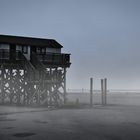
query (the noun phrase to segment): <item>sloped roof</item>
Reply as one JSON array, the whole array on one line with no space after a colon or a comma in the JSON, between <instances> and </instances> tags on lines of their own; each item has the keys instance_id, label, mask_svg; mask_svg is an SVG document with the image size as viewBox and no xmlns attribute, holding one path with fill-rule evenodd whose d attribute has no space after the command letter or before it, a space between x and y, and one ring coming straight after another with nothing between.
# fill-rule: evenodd
<instances>
[{"instance_id":1,"label":"sloped roof","mask_svg":"<svg viewBox=\"0 0 140 140\"><path fill-rule=\"evenodd\" d=\"M42 47L57 48L62 48L63 46L56 41L57 40L51 39L38 38L28 37L19 36L5 35L0 35L0 43L7 44L11 44L22 45L35 46Z\"/></svg>"}]
</instances>

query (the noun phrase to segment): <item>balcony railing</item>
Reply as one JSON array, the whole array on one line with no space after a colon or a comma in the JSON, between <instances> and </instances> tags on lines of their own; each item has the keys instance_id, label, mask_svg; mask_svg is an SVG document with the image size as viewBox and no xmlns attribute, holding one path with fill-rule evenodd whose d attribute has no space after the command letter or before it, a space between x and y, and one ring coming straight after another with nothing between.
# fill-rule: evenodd
<instances>
[{"instance_id":1,"label":"balcony railing","mask_svg":"<svg viewBox=\"0 0 140 140\"><path fill-rule=\"evenodd\" d=\"M45 64L58 65L70 65L70 54L56 53L46 53L44 54L36 54L37 58L43 63Z\"/></svg>"},{"instance_id":2,"label":"balcony railing","mask_svg":"<svg viewBox=\"0 0 140 140\"><path fill-rule=\"evenodd\" d=\"M31 56L31 64L32 62L34 66L40 67L41 66L42 68L42 64L49 66L55 67L56 66L60 66L69 67L70 65L70 54L54 53L46 53L40 54L36 53L32 53Z\"/></svg>"}]
</instances>

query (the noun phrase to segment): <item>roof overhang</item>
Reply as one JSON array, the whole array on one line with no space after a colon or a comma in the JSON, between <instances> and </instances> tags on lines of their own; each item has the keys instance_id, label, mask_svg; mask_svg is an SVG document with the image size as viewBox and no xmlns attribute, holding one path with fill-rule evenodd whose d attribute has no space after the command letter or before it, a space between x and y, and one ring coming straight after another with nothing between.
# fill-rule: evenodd
<instances>
[{"instance_id":1,"label":"roof overhang","mask_svg":"<svg viewBox=\"0 0 140 140\"><path fill-rule=\"evenodd\" d=\"M34 46L42 47L55 48L62 48L63 46L56 41L57 40L51 39L38 38L30 37L16 36L10 35L0 35L0 43L5 44L12 44L19 45Z\"/></svg>"}]
</instances>

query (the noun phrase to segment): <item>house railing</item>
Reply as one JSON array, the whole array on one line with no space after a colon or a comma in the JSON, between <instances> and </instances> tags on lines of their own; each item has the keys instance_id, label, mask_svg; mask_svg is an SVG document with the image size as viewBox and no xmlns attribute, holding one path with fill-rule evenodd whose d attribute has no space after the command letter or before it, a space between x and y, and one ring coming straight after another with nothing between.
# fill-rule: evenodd
<instances>
[{"instance_id":1,"label":"house railing","mask_svg":"<svg viewBox=\"0 0 140 140\"><path fill-rule=\"evenodd\" d=\"M70 54L56 53L46 53L42 54L36 54L37 58L42 62L45 64L51 64L54 65L52 64L56 65L54 64L59 65L70 65Z\"/></svg>"}]
</instances>

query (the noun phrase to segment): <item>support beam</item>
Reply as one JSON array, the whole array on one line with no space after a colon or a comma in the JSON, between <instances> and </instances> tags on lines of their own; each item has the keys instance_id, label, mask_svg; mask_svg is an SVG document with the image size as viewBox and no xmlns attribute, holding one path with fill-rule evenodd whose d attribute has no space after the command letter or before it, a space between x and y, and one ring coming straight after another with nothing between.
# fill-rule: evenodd
<instances>
[{"instance_id":1,"label":"support beam","mask_svg":"<svg viewBox=\"0 0 140 140\"><path fill-rule=\"evenodd\" d=\"M66 104L66 93L67 95L66 90L66 68L64 68L64 104Z\"/></svg>"},{"instance_id":2,"label":"support beam","mask_svg":"<svg viewBox=\"0 0 140 140\"><path fill-rule=\"evenodd\" d=\"M107 103L107 79L105 78L106 79L101 79L101 95L102 105L106 105Z\"/></svg>"},{"instance_id":3,"label":"support beam","mask_svg":"<svg viewBox=\"0 0 140 140\"><path fill-rule=\"evenodd\" d=\"M101 97L102 105L104 105L104 90L103 83L103 79L101 79Z\"/></svg>"},{"instance_id":4,"label":"support beam","mask_svg":"<svg viewBox=\"0 0 140 140\"><path fill-rule=\"evenodd\" d=\"M90 78L90 105L92 108L93 104L93 78Z\"/></svg>"},{"instance_id":5,"label":"support beam","mask_svg":"<svg viewBox=\"0 0 140 140\"><path fill-rule=\"evenodd\" d=\"M104 94L105 98L105 106L107 103L107 79L105 77L104 82L104 90L105 94L104 92L105 96Z\"/></svg>"}]
</instances>

